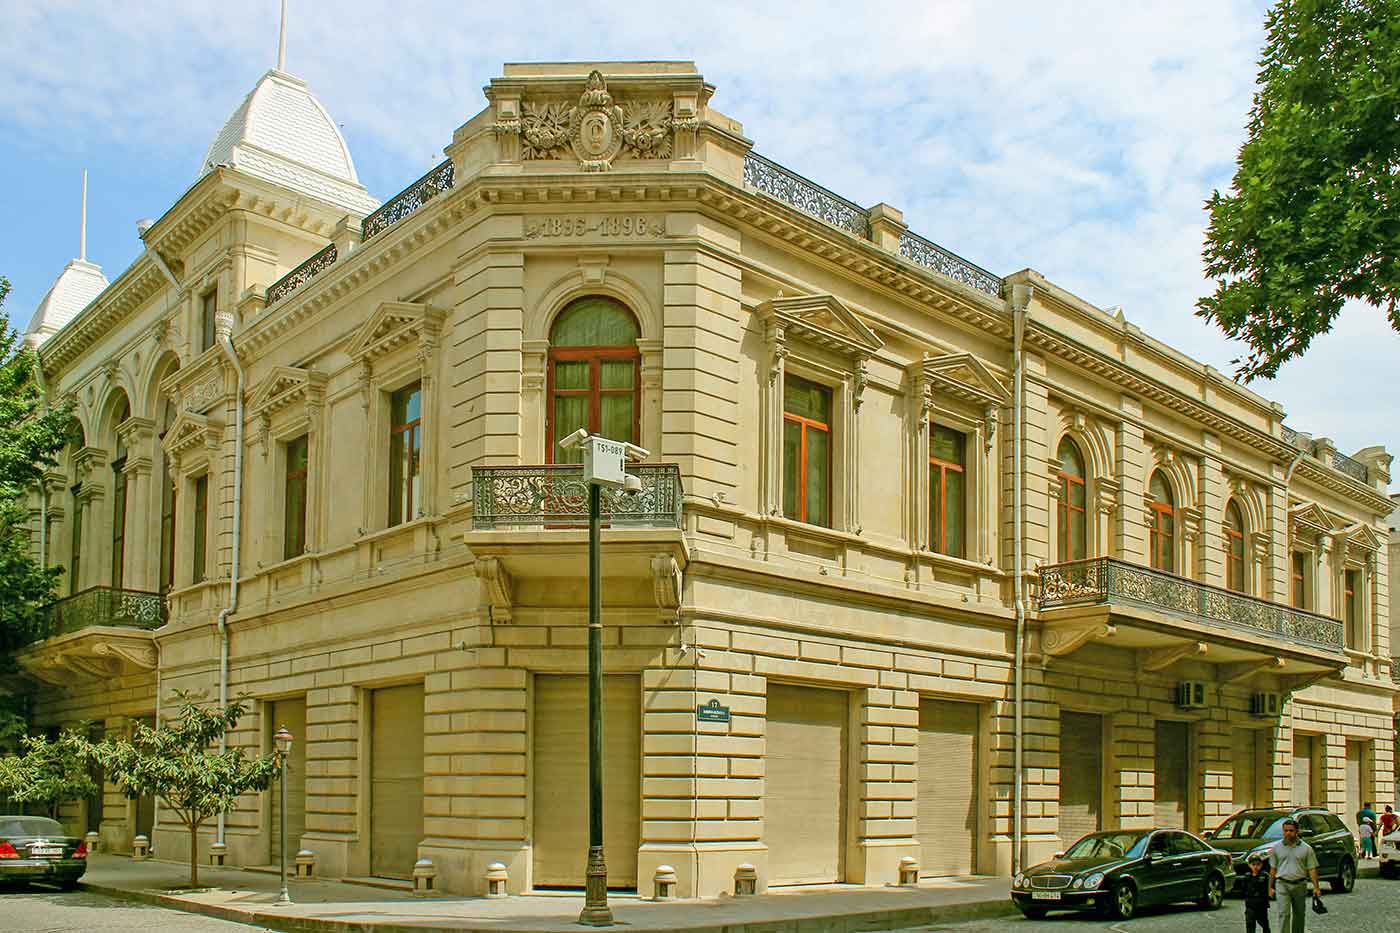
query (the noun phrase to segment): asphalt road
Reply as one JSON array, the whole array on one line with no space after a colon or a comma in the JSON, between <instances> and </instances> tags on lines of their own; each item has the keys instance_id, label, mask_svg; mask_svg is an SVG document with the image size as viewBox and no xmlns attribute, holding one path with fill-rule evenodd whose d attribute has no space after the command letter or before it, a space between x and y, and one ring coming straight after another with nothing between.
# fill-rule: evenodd
<instances>
[{"instance_id":1,"label":"asphalt road","mask_svg":"<svg viewBox=\"0 0 1400 933\"><path fill-rule=\"evenodd\" d=\"M1244 930L1244 903L1239 898L1227 898L1223 907L1216 911L1202 911L1191 905L1180 905L1158 908L1145 908L1133 920L1125 922L1106 920L1091 914L1059 913L1037 922L1018 917L956 924L915 927L900 933L927 933L932 930L953 933L1099 933L1211 933L1215 931L1240 931ZM1394 933L1400 929L1400 880L1360 879L1352 893L1343 895L1328 892L1328 885L1324 884L1324 901L1330 913L1324 915L1308 914L1307 930L1311 933ZM1279 932L1276 912L1271 918L1273 933Z\"/></svg>"},{"instance_id":2,"label":"asphalt road","mask_svg":"<svg viewBox=\"0 0 1400 933\"><path fill-rule=\"evenodd\" d=\"M26 888L0 887L0 925L3 929L31 933L158 933L248 933L261 928L186 913L159 907L136 904L82 891L62 892L40 886Z\"/></svg>"}]
</instances>

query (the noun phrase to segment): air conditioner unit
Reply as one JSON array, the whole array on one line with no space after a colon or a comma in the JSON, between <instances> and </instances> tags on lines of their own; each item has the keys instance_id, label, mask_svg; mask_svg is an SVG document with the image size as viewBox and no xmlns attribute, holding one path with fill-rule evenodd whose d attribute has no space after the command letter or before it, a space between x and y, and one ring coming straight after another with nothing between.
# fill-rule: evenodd
<instances>
[{"instance_id":1,"label":"air conditioner unit","mask_svg":"<svg viewBox=\"0 0 1400 933\"><path fill-rule=\"evenodd\" d=\"M1206 706L1206 683L1199 681L1181 681L1177 683L1176 694L1176 705L1182 709L1202 708Z\"/></svg>"},{"instance_id":2,"label":"air conditioner unit","mask_svg":"<svg viewBox=\"0 0 1400 933\"><path fill-rule=\"evenodd\" d=\"M1250 706L1250 711L1252 715L1259 717L1275 718L1279 715L1282 704L1281 696L1277 693L1265 692L1256 692L1251 695Z\"/></svg>"}]
</instances>

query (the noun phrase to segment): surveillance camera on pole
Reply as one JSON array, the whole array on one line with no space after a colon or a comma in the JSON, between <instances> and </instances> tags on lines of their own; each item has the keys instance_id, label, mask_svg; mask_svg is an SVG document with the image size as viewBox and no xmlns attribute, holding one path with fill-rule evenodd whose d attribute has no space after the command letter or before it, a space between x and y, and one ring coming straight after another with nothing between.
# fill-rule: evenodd
<instances>
[{"instance_id":1,"label":"surveillance camera on pole","mask_svg":"<svg viewBox=\"0 0 1400 933\"><path fill-rule=\"evenodd\" d=\"M631 460L643 460L649 456L649 451L629 442L614 441L597 435L590 435L586 429L580 428L558 442L561 449L581 448L583 452L583 469L585 480L591 485L613 488L621 488L627 492L639 492L641 488L640 479L626 472L626 461Z\"/></svg>"}]
</instances>

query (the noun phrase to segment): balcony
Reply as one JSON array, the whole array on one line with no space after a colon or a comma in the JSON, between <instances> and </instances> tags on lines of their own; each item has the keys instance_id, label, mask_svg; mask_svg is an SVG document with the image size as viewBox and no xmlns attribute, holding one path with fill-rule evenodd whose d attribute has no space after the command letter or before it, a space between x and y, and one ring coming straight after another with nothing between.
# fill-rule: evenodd
<instances>
[{"instance_id":1,"label":"balcony","mask_svg":"<svg viewBox=\"0 0 1400 933\"><path fill-rule=\"evenodd\" d=\"M1144 670L1161 671L1177 662L1191 660L1217 666L1225 683L1263 673L1302 678L1309 682L1346 665L1342 621L1113 558L1098 558L1041 567L1038 601L1045 627L1041 641L1046 657L1065 655L1093 641L1141 651L1140 665Z\"/></svg>"},{"instance_id":2,"label":"balcony","mask_svg":"<svg viewBox=\"0 0 1400 933\"><path fill-rule=\"evenodd\" d=\"M46 683L67 684L75 680L107 679L156 668L158 655L152 631L166 622L166 601L161 593L96 586L52 603L42 609L45 639L21 651L16 659L28 674Z\"/></svg>"},{"instance_id":3,"label":"balcony","mask_svg":"<svg viewBox=\"0 0 1400 933\"><path fill-rule=\"evenodd\" d=\"M579 465L566 465L479 467L472 472L473 529L480 530L503 528L553 528L586 526L588 517L588 490ZM672 464L633 464L627 470L641 480L642 489L634 494L618 489L602 489L601 514L604 525L610 528L680 529L682 493L678 467Z\"/></svg>"}]
</instances>

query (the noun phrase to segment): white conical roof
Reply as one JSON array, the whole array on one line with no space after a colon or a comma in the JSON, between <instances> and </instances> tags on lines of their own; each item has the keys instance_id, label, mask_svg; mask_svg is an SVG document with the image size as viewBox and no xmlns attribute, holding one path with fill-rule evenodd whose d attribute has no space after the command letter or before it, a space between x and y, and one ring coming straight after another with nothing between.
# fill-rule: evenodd
<instances>
[{"instance_id":1,"label":"white conical roof","mask_svg":"<svg viewBox=\"0 0 1400 933\"><path fill-rule=\"evenodd\" d=\"M108 286L108 281L98 265L79 259L72 259L42 299L31 319L24 338L27 345L37 347L74 318Z\"/></svg>"},{"instance_id":2,"label":"white conical roof","mask_svg":"<svg viewBox=\"0 0 1400 933\"><path fill-rule=\"evenodd\" d=\"M220 164L270 181L362 215L379 205L358 181L350 152L334 121L304 81L273 68L266 73L230 117L212 143L201 166L199 178Z\"/></svg>"}]
</instances>

